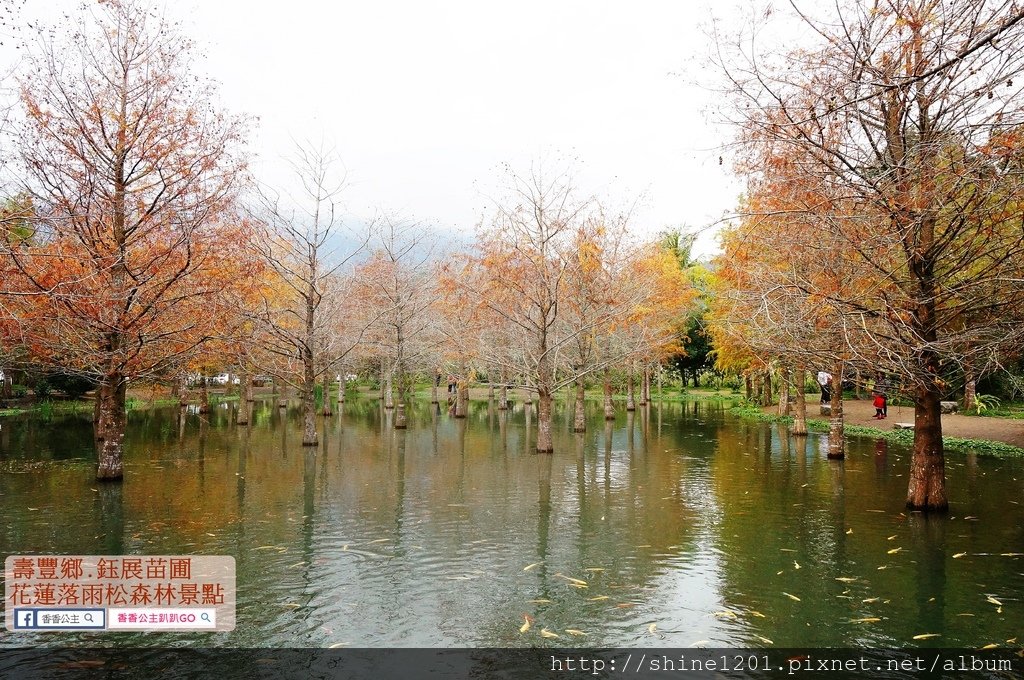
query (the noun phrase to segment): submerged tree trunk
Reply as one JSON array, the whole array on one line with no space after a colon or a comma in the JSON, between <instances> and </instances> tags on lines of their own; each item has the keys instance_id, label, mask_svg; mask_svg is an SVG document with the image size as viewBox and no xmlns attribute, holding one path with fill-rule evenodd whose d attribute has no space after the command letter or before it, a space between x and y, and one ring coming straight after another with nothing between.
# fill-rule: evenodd
<instances>
[{"instance_id":1,"label":"submerged tree trunk","mask_svg":"<svg viewBox=\"0 0 1024 680\"><path fill-rule=\"evenodd\" d=\"M245 372L241 372L239 376L239 396L238 407L236 413L236 424L245 425L249 424L249 416L251 396L251 382L248 376Z\"/></svg>"},{"instance_id":2,"label":"submerged tree trunk","mask_svg":"<svg viewBox=\"0 0 1024 680\"><path fill-rule=\"evenodd\" d=\"M468 398L468 383L464 378L460 377L456 382L455 391L455 409L454 416L457 418L464 418L467 416Z\"/></svg>"},{"instance_id":3,"label":"submerged tree trunk","mask_svg":"<svg viewBox=\"0 0 1024 680\"><path fill-rule=\"evenodd\" d=\"M384 400L384 408L390 410L394 408L394 400L392 380L392 371L389 370L386 375L382 387L382 396Z\"/></svg>"},{"instance_id":4,"label":"submerged tree trunk","mask_svg":"<svg viewBox=\"0 0 1024 680\"><path fill-rule=\"evenodd\" d=\"M318 437L316 424L315 385L316 387L314 368L311 360L306 362L305 361L302 400L303 424L303 446L318 446Z\"/></svg>"},{"instance_id":5,"label":"submerged tree trunk","mask_svg":"<svg viewBox=\"0 0 1024 680\"><path fill-rule=\"evenodd\" d=\"M643 374L641 390L640 403L641 406L648 404L650 401L650 366L645 362L643 365Z\"/></svg>"},{"instance_id":6,"label":"submerged tree trunk","mask_svg":"<svg viewBox=\"0 0 1024 680\"><path fill-rule=\"evenodd\" d=\"M843 400L843 394L842 387L845 365L840 360L833 371L831 410L829 436L828 451L827 458L832 459L843 459L845 455Z\"/></svg>"},{"instance_id":7,"label":"submerged tree trunk","mask_svg":"<svg viewBox=\"0 0 1024 680\"><path fill-rule=\"evenodd\" d=\"M915 391L914 443L911 464L907 503L909 509L943 511L948 510L948 500L945 487L944 454L942 439L940 369L938 358L934 353L927 351L921 362L930 375L930 380L925 384L918 386Z\"/></svg>"},{"instance_id":8,"label":"submerged tree trunk","mask_svg":"<svg viewBox=\"0 0 1024 680\"><path fill-rule=\"evenodd\" d=\"M209 402L208 379L207 375L201 375L201 385L199 403L198 412L204 414L209 412Z\"/></svg>"},{"instance_id":9,"label":"submerged tree trunk","mask_svg":"<svg viewBox=\"0 0 1024 680\"><path fill-rule=\"evenodd\" d=\"M793 427L791 431L793 435L807 435L806 410L806 395L805 391L806 371L805 367L799 367L795 373L795 385L796 395L794 419Z\"/></svg>"},{"instance_id":10,"label":"submerged tree trunk","mask_svg":"<svg viewBox=\"0 0 1024 680\"><path fill-rule=\"evenodd\" d=\"M95 428L98 461L96 479L102 481L120 480L123 476L123 445L126 423L126 382L122 374L116 370L107 374L95 394L98 401L97 418Z\"/></svg>"},{"instance_id":11,"label":"submerged tree trunk","mask_svg":"<svg viewBox=\"0 0 1024 680\"><path fill-rule=\"evenodd\" d=\"M634 388L634 373L632 367L630 367L627 376L627 397L626 408L627 412L636 410Z\"/></svg>"},{"instance_id":12,"label":"submerged tree trunk","mask_svg":"<svg viewBox=\"0 0 1024 680\"><path fill-rule=\"evenodd\" d=\"M552 396L547 386L542 385L538 387L538 426L537 445L536 449L538 453L553 453L552 425Z\"/></svg>"},{"instance_id":13,"label":"submerged tree trunk","mask_svg":"<svg viewBox=\"0 0 1024 680\"><path fill-rule=\"evenodd\" d=\"M324 416L333 416L333 411L331 401L330 389L331 383L329 373L326 370L322 378L322 397L323 401L321 413Z\"/></svg>"},{"instance_id":14,"label":"submerged tree trunk","mask_svg":"<svg viewBox=\"0 0 1024 680\"><path fill-rule=\"evenodd\" d=\"M586 431L586 420L584 403L585 395L585 382L583 377L576 378L576 395L574 407L574 432L581 433Z\"/></svg>"},{"instance_id":15,"label":"submerged tree trunk","mask_svg":"<svg viewBox=\"0 0 1024 680\"><path fill-rule=\"evenodd\" d=\"M604 401L604 416L606 420L615 420L615 412L612 397L612 392L610 368L606 367L604 369L603 383Z\"/></svg>"},{"instance_id":16,"label":"submerged tree trunk","mask_svg":"<svg viewBox=\"0 0 1024 680\"><path fill-rule=\"evenodd\" d=\"M438 385L440 381L441 374L440 370L435 370L432 381L431 392L431 404L439 404L438 391Z\"/></svg>"},{"instance_id":17,"label":"submerged tree trunk","mask_svg":"<svg viewBox=\"0 0 1024 680\"><path fill-rule=\"evenodd\" d=\"M502 376L503 380L501 384L499 392L498 409L501 410L508 410L508 399L507 384L504 380L504 376Z\"/></svg>"}]
</instances>

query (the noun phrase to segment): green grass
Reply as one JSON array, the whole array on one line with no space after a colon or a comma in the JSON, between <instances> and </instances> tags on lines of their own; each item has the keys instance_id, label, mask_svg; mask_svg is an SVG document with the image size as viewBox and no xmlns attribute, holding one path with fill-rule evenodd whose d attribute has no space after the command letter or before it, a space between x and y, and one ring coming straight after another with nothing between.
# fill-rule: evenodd
<instances>
[{"instance_id":1,"label":"green grass","mask_svg":"<svg viewBox=\"0 0 1024 680\"><path fill-rule=\"evenodd\" d=\"M1024 457L1024 449L1003 442L980 439L949 437L943 437L943 446L946 451L965 453L973 452L978 454L999 457ZM914 435L913 430L885 430L859 425L847 424L843 426L845 434L885 440L889 442L909 446L913 444ZM790 424L794 421L792 416L783 416L764 412L756 406L743 405L730 409L730 413L745 418L766 422L778 422ZM816 418L807 418L808 430L816 432L827 432L829 428L829 421Z\"/></svg>"}]
</instances>

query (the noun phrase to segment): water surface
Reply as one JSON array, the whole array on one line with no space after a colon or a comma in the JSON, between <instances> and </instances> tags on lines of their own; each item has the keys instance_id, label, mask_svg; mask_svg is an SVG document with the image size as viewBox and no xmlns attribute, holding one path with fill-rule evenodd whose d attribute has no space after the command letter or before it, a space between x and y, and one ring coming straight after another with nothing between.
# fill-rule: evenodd
<instances>
[{"instance_id":1,"label":"water surface","mask_svg":"<svg viewBox=\"0 0 1024 680\"><path fill-rule=\"evenodd\" d=\"M737 419L724 403L702 402L655 404L606 424L595 402L585 435L571 433L571 411L558 404L554 456L532 453L535 424L519 404L509 413L475 402L467 419L455 420L423 403L413 407L408 431L395 431L377 399L345 403L343 413L320 421L320 448L303 448L299 413L257 401L251 427L233 425L233 404L222 404L207 416L165 408L130 414L124 484L96 484L88 417L0 418L0 554L228 554L237 558L238 626L231 634L31 634L0 632L0 645L79 644L277 646L622 646L979 647L1024 636L1024 514L1023 462L950 454L947 467L951 512L944 518L904 512L909 452L884 442L852 438L846 461L827 461L825 436L792 439L782 426ZM915 642L914 636L931 633L941 636ZM524 614L533 619L523 634Z\"/></svg>"}]
</instances>

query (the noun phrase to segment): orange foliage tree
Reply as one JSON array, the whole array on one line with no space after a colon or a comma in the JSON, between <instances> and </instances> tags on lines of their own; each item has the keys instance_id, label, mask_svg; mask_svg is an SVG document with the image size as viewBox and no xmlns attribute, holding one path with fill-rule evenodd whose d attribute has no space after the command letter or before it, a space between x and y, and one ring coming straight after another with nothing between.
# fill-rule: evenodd
<instances>
[{"instance_id":1,"label":"orange foliage tree","mask_svg":"<svg viewBox=\"0 0 1024 680\"><path fill-rule=\"evenodd\" d=\"M18 281L4 287L20 296L19 322L35 359L97 378L99 382L96 421L99 479L119 479L123 475L122 450L125 422L125 390L129 380L160 373L211 335L203 302L216 296L226 284L218 275L238 236L223 218L245 173L239 150L247 124L213 108L214 88L190 73L191 42L150 9L130 0L117 0L85 13L63 38L42 37L32 48L21 82L21 101L25 115L18 137L18 149L37 214L34 239L18 242L2 239Z\"/></svg>"}]
</instances>

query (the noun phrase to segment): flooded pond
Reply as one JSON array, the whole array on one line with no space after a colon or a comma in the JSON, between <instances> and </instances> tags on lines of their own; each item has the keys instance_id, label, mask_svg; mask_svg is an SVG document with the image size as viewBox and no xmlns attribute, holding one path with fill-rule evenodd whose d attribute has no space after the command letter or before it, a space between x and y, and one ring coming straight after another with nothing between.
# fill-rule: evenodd
<instances>
[{"instance_id":1,"label":"flooded pond","mask_svg":"<svg viewBox=\"0 0 1024 680\"><path fill-rule=\"evenodd\" d=\"M0 553L8 554L224 554L237 558L237 629L200 636L208 646L484 647L549 646L882 647L927 645L976 648L1024 637L1024 462L950 454L947 466L951 512L943 518L904 513L909 451L883 442L851 438L846 461L826 461L824 436L791 439L783 426L738 419L721 402L658 403L606 423L594 402L586 435L574 435L565 403L557 405L554 456L531 452L535 428L520 404L505 413L484 402L473 403L469 418L456 421L425 403L413 407L408 431L395 431L377 399L345 403L343 413L322 420L318 449L302 448L300 414L257 401L251 427L233 425L235 404L220 404L207 416L165 408L131 413L124 484L97 485L88 416L0 418ZM98 643L98 635L3 633L0 646ZM197 635L107 633L101 644L180 645Z\"/></svg>"}]
</instances>

